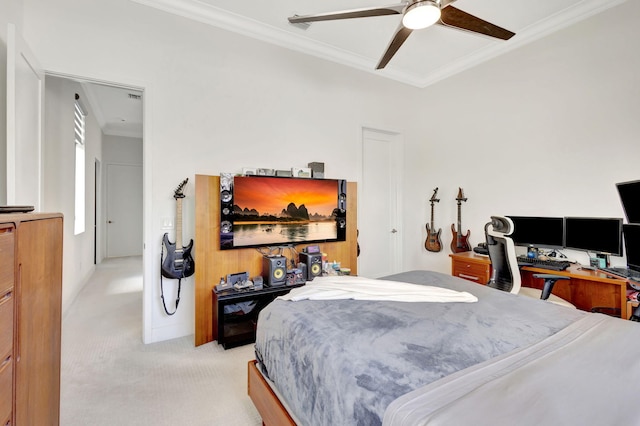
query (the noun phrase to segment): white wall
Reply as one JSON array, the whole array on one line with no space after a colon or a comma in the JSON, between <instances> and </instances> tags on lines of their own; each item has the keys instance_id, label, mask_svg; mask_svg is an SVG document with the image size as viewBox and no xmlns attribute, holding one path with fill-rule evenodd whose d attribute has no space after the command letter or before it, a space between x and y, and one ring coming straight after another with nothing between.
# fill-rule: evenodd
<instances>
[{"instance_id":1,"label":"white wall","mask_svg":"<svg viewBox=\"0 0 640 426\"><path fill-rule=\"evenodd\" d=\"M408 137L406 167L408 175L406 193L415 195L418 205L407 209L406 223L418 225L429 213L427 201L436 185L440 187L439 195L442 200L436 208L436 226L442 227L448 245L451 240L450 224L455 223L457 187L462 186L469 201L463 205L463 227L471 230L471 242L476 245L482 238L484 225L492 214L625 217L615 187L616 182L640 179L637 163L640 159L640 87L637 76L640 71L640 2L631 1L424 90L423 113L436 114L422 138ZM449 253L429 254L419 249L425 236L405 232L406 266L433 268L449 272ZM588 264L586 253L566 251L569 256ZM612 262L624 265L624 259L613 257Z\"/></svg>"},{"instance_id":2,"label":"white wall","mask_svg":"<svg viewBox=\"0 0 640 426\"><path fill-rule=\"evenodd\" d=\"M149 312L145 312L145 341L153 341L192 333L194 328L193 277L183 284L182 302L176 315L169 317L164 314L159 295L161 218L175 215L173 191L179 182L196 174L218 174L223 171L240 171L243 166L281 168L306 165L310 161L325 161L327 176L358 180L357 162L359 125L365 124L381 128L404 129L418 124L407 123L404 109L416 108L419 94L414 89L367 74L176 17L127 1L25 0L25 36L43 65L49 71L135 85L144 89L145 123L145 172L150 231L145 236L145 302ZM185 190L184 212L185 240L194 236L194 188L190 184Z\"/></svg>"},{"instance_id":3,"label":"white wall","mask_svg":"<svg viewBox=\"0 0 640 426\"><path fill-rule=\"evenodd\" d=\"M7 113L6 107L7 103L7 93L6 89L7 73L7 26L10 23L16 26L16 31L20 32L22 28L23 14L22 0L3 0L0 4L0 83L0 117L0 205L6 205L7 173L6 141L7 133L6 121Z\"/></svg>"},{"instance_id":4,"label":"white wall","mask_svg":"<svg viewBox=\"0 0 640 426\"><path fill-rule=\"evenodd\" d=\"M606 151L638 159L638 148L631 143L638 134L638 89L633 76L640 70L636 58L626 52L638 52L640 6L633 1L423 90L407 86L170 15L124 0L25 0L25 36L46 70L141 86L145 91L145 190L149 192L145 260L145 342L188 334L193 331L193 281L183 287L183 303L174 317L164 315L159 298L159 254L162 217L174 214L173 188L186 176L241 170L242 166L284 168L321 160L327 164L327 176L359 181L359 129L361 125L401 131L406 145L403 205L404 269L428 268L449 272L448 250L435 254L424 251L425 225L428 221L430 195L437 185L441 201L436 210L436 227L442 227L446 247L450 238L449 225L455 222L455 196L460 185L470 199L463 207L463 226L472 230L471 243L480 242L483 226L491 214L588 215L622 216L613 183L638 178L636 167L621 167L606 156ZM193 237L193 187L185 189L185 239ZM548 148L548 153L527 151L535 145Z\"/></svg>"},{"instance_id":5,"label":"white wall","mask_svg":"<svg viewBox=\"0 0 640 426\"><path fill-rule=\"evenodd\" d=\"M63 313L66 311L94 271L94 211L95 183L94 163L96 159L100 160L102 155L102 133L93 113L89 110L86 118L85 141L85 168L86 174L85 197L86 202L85 215L85 232L74 236L75 196L75 155L74 132L74 111L75 93L79 94L81 100L85 99L84 106L89 109L89 104L80 84L71 80L48 76L45 82L45 140L43 152L44 170L43 211L63 212L64 218L63 262L63 290L62 299Z\"/></svg>"}]
</instances>

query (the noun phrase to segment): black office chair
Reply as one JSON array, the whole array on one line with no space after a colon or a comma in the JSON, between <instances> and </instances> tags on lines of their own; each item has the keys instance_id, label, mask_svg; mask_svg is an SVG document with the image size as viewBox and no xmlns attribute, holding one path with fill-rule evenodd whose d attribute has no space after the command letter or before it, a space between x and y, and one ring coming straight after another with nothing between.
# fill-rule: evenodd
<instances>
[{"instance_id":1,"label":"black office chair","mask_svg":"<svg viewBox=\"0 0 640 426\"><path fill-rule=\"evenodd\" d=\"M575 308L572 304L552 294L552 290L557 280L568 280L569 277L551 274L534 274L533 277L544 279L544 285L542 290L525 287L521 287L521 277L513 240L509 237L515 228L510 218L499 216L492 216L491 221L485 225L486 243L493 271L487 286L512 293L540 299L564 306Z\"/></svg>"}]
</instances>

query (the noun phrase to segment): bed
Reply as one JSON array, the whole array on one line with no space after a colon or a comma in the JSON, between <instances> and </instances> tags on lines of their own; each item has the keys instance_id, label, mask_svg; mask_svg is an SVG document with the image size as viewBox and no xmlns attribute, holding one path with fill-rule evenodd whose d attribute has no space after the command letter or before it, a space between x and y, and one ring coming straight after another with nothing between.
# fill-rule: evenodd
<instances>
[{"instance_id":1,"label":"bed","mask_svg":"<svg viewBox=\"0 0 640 426\"><path fill-rule=\"evenodd\" d=\"M437 287L475 296L474 302L408 302L392 300L357 300L338 298L293 301L277 299L260 312L255 346L256 360L249 363L249 394L266 425L383 425L520 424L635 424L634 400L640 381L640 325L604 315L589 313L499 291L447 275L428 271L411 271L383 278L382 282L392 288L395 282Z\"/></svg>"}]
</instances>

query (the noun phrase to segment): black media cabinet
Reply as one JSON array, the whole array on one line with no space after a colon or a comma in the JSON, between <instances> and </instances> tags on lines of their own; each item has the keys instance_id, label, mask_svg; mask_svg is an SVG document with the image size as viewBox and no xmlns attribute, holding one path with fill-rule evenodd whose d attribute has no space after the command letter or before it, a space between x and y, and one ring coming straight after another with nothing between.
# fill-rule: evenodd
<instances>
[{"instance_id":1,"label":"black media cabinet","mask_svg":"<svg viewBox=\"0 0 640 426\"><path fill-rule=\"evenodd\" d=\"M261 290L244 290L239 291L231 290L227 290L217 293L212 289L213 297L212 315L213 325L212 329L214 333L213 339L218 341L225 349L255 342L255 333L258 314L262 309L277 297L288 293L293 288L300 287L305 284L298 284L289 286L265 287ZM224 307L250 301L255 301L256 305L249 313L243 314L224 314Z\"/></svg>"}]
</instances>

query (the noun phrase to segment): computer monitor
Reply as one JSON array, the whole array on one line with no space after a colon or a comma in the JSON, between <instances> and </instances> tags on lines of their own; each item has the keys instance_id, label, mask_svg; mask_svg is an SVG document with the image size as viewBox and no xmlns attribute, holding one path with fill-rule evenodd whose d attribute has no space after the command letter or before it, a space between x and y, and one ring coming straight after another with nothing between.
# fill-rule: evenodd
<instances>
[{"instance_id":1,"label":"computer monitor","mask_svg":"<svg viewBox=\"0 0 640 426\"><path fill-rule=\"evenodd\" d=\"M508 216L512 221L514 225L514 230L511 237L515 245L542 248L563 248L564 226L564 217L541 217L519 216Z\"/></svg>"},{"instance_id":2,"label":"computer monitor","mask_svg":"<svg viewBox=\"0 0 640 426\"><path fill-rule=\"evenodd\" d=\"M624 224L623 227L625 250L626 250L627 268L636 272L640 272L640 224Z\"/></svg>"},{"instance_id":3,"label":"computer monitor","mask_svg":"<svg viewBox=\"0 0 640 426\"><path fill-rule=\"evenodd\" d=\"M627 221L630 223L640 223L640 180L618 183L616 185Z\"/></svg>"},{"instance_id":4,"label":"computer monitor","mask_svg":"<svg viewBox=\"0 0 640 426\"><path fill-rule=\"evenodd\" d=\"M564 247L570 249L582 250L602 255L607 255L622 256L622 226L623 222L622 218L569 217L565 217L565 240Z\"/></svg>"}]
</instances>

